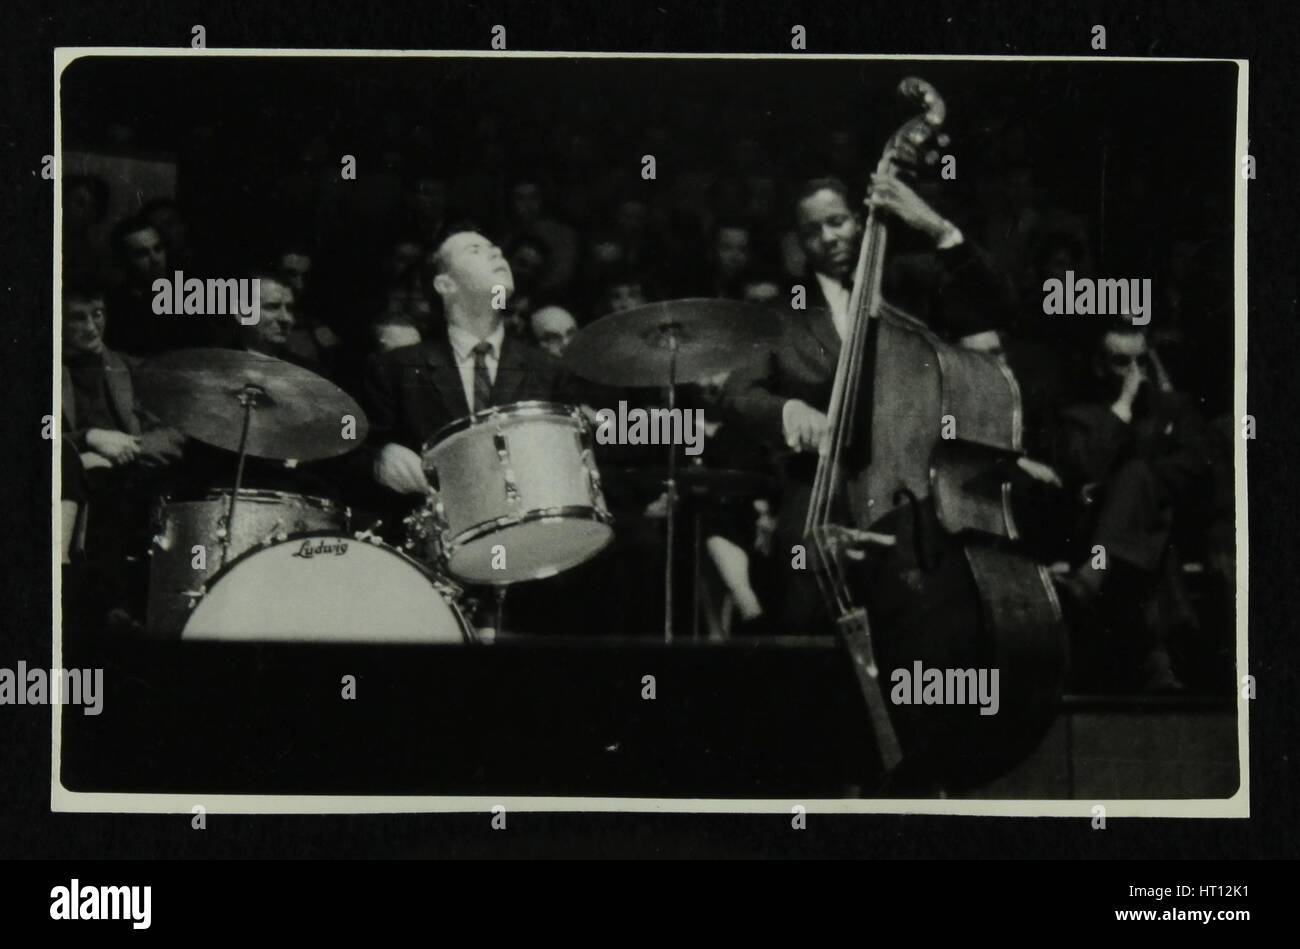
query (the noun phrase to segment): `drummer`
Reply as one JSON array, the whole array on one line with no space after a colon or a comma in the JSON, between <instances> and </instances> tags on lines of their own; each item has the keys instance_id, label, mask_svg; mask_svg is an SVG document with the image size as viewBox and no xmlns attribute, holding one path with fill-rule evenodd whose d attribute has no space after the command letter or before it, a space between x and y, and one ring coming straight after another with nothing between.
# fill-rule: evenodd
<instances>
[{"instance_id":1,"label":"drummer","mask_svg":"<svg viewBox=\"0 0 1300 949\"><path fill-rule=\"evenodd\" d=\"M441 305L444 321L425 341L369 357L363 392L369 418L375 482L398 495L421 496L430 491L418 452L425 442L448 423L489 407L527 400L565 401L565 382L558 360L505 331L503 319L514 284L511 270L500 248L474 227L465 225L447 230L425 261L424 282L432 301Z\"/></svg>"}]
</instances>

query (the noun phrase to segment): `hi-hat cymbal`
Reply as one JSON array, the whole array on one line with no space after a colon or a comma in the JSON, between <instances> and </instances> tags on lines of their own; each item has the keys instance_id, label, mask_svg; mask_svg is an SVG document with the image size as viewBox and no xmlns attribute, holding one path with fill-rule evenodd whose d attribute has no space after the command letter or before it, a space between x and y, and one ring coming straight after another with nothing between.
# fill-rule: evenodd
<instances>
[{"instance_id":1,"label":"hi-hat cymbal","mask_svg":"<svg viewBox=\"0 0 1300 949\"><path fill-rule=\"evenodd\" d=\"M132 377L143 404L165 422L189 436L213 446L235 452L239 451L244 413L240 398L244 392L252 393L253 407L245 451L249 455L262 458L309 461L344 454L363 443L369 426L360 406L344 391L322 377L295 364L257 353L231 349L195 348L166 353L145 363ZM345 438L344 415L355 419L354 438Z\"/></svg>"},{"instance_id":2,"label":"hi-hat cymbal","mask_svg":"<svg viewBox=\"0 0 1300 949\"><path fill-rule=\"evenodd\" d=\"M564 362L576 374L605 385L635 387L668 385L672 350L676 346L675 382L682 383L698 382L732 369L768 348L781 334L780 318L769 308L730 300L701 298L658 302L602 317L579 331L565 352Z\"/></svg>"}]
</instances>

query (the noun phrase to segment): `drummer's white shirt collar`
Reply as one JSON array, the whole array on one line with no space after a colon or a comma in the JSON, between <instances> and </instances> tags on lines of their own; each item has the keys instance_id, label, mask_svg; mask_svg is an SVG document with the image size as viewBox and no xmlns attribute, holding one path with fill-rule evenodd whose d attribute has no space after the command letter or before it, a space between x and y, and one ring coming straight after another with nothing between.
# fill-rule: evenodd
<instances>
[{"instance_id":1,"label":"drummer's white shirt collar","mask_svg":"<svg viewBox=\"0 0 1300 949\"><path fill-rule=\"evenodd\" d=\"M472 333L458 326L448 325L448 334L466 398L467 405L473 407L474 397L474 363L473 350L481 340ZM490 377L495 384L500 356L506 329L504 322L500 322L495 331L484 340L493 346L492 352L485 358Z\"/></svg>"}]
</instances>

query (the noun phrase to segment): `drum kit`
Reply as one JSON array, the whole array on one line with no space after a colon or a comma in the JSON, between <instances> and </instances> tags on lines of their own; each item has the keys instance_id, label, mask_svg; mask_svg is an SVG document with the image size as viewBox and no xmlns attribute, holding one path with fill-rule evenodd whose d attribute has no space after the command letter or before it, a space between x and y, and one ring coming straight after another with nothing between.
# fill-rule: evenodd
<instances>
[{"instance_id":1,"label":"drum kit","mask_svg":"<svg viewBox=\"0 0 1300 949\"><path fill-rule=\"evenodd\" d=\"M246 458L301 464L342 455L364 442L368 426L363 410L343 390L307 369L258 353L217 349L188 349L165 354L148 363L137 378L140 400L162 420L187 436L238 455L234 485L196 498L162 497L155 507L149 578L148 627L152 634L189 640L402 643L466 643L481 638L466 618L463 584L495 588L499 606L508 586L555 575L593 558L613 539L613 518L606 507L589 424L579 407L532 401L489 408L448 425L424 445L420 456L432 489L426 502L406 519L403 550L366 531L352 532L350 509L324 497L243 487ZM723 300L697 299L658 303L603 317L577 334L564 359L575 373L603 385L665 387L670 410L676 406L677 386L705 380L735 366L776 339L780 322L763 308ZM666 469L641 469L636 476L662 484L666 495L668 540L665 568L665 639L672 638L675 509L679 492L752 491L745 474L677 468L675 446L668 446Z\"/></svg>"}]
</instances>

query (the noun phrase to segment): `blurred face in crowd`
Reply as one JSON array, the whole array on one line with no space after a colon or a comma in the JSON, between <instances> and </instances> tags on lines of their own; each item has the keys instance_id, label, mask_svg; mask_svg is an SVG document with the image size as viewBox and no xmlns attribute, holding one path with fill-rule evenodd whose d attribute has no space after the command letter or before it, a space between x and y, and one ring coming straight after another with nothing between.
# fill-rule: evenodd
<instances>
[{"instance_id":1,"label":"blurred face in crowd","mask_svg":"<svg viewBox=\"0 0 1300 949\"><path fill-rule=\"evenodd\" d=\"M618 205L616 216L617 226L624 234L639 235L646 229L649 213L647 205L638 200L625 200Z\"/></svg>"},{"instance_id":2,"label":"blurred face in crowd","mask_svg":"<svg viewBox=\"0 0 1300 949\"><path fill-rule=\"evenodd\" d=\"M150 284L157 278L168 276L167 252L160 233L156 228L151 226L127 233L123 238L122 245L124 261L133 282L139 284Z\"/></svg>"},{"instance_id":3,"label":"blurred face in crowd","mask_svg":"<svg viewBox=\"0 0 1300 949\"><path fill-rule=\"evenodd\" d=\"M307 276L311 270L312 262L310 256L302 253L292 252L281 256L278 268L287 283L297 296L301 296L304 290Z\"/></svg>"},{"instance_id":4,"label":"blurred face in crowd","mask_svg":"<svg viewBox=\"0 0 1300 949\"><path fill-rule=\"evenodd\" d=\"M546 306L535 312L531 318L532 332L540 347L556 357L561 357L576 333L577 327L575 319L567 310L557 306Z\"/></svg>"},{"instance_id":5,"label":"blurred face in crowd","mask_svg":"<svg viewBox=\"0 0 1300 949\"><path fill-rule=\"evenodd\" d=\"M383 265L385 273L391 280L396 280L410 273L422 256L422 248L418 243L407 241L398 241L391 246Z\"/></svg>"},{"instance_id":6,"label":"blurred face in crowd","mask_svg":"<svg viewBox=\"0 0 1300 949\"><path fill-rule=\"evenodd\" d=\"M1078 262L1073 254L1066 247L1057 247L1047 257L1044 263L1045 275L1044 279L1053 278L1064 280L1067 271L1077 269Z\"/></svg>"},{"instance_id":7,"label":"blurred face in crowd","mask_svg":"<svg viewBox=\"0 0 1300 949\"><path fill-rule=\"evenodd\" d=\"M1104 373L1116 379L1121 379L1130 372L1144 370L1149 359L1149 350L1145 334L1138 332L1109 332L1103 337L1101 357L1101 365Z\"/></svg>"},{"instance_id":8,"label":"blurred face in crowd","mask_svg":"<svg viewBox=\"0 0 1300 949\"><path fill-rule=\"evenodd\" d=\"M605 236L594 241L589 248L592 260L598 264L606 265L615 263L623 258L623 247L620 241L611 236Z\"/></svg>"},{"instance_id":9,"label":"blurred face in crowd","mask_svg":"<svg viewBox=\"0 0 1300 949\"><path fill-rule=\"evenodd\" d=\"M781 293L781 289L776 282L768 280L756 280L746 284L743 291L743 299L747 302L763 304L769 303L777 298Z\"/></svg>"},{"instance_id":10,"label":"blurred face in crowd","mask_svg":"<svg viewBox=\"0 0 1300 949\"><path fill-rule=\"evenodd\" d=\"M63 208L66 226L75 229L87 227L103 216L104 208L96 196L94 188L88 181L75 181L70 187L65 187Z\"/></svg>"},{"instance_id":11,"label":"blurred face in crowd","mask_svg":"<svg viewBox=\"0 0 1300 949\"><path fill-rule=\"evenodd\" d=\"M861 231L860 222L850 209L842 196L830 189L821 189L799 202L797 209L797 229L802 248L816 270L830 276L845 277L854 265Z\"/></svg>"},{"instance_id":12,"label":"blurred face in crowd","mask_svg":"<svg viewBox=\"0 0 1300 949\"><path fill-rule=\"evenodd\" d=\"M746 183L749 196L748 210L751 217L762 221L770 218L776 213L776 179L765 176L756 176L748 179Z\"/></svg>"},{"instance_id":13,"label":"blurred face in crowd","mask_svg":"<svg viewBox=\"0 0 1300 949\"><path fill-rule=\"evenodd\" d=\"M530 182L520 182L513 187L512 194L512 209L516 220L525 224L535 221L541 216L542 208L542 201L541 190L537 184Z\"/></svg>"},{"instance_id":14,"label":"blurred face in crowd","mask_svg":"<svg viewBox=\"0 0 1300 949\"><path fill-rule=\"evenodd\" d=\"M409 325L416 329L429 326L432 313L431 303L418 288L402 286L390 289L387 294L383 316L380 323L376 324L376 329L383 325Z\"/></svg>"},{"instance_id":15,"label":"blurred face in crowd","mask_svg":"<svg viewBox=\"0 0 1300 949\"><path fill-rule=\"evenodd\" d=\"M716 237L715 250L720 274L724 277L736 277L748 267L750 253L749 244L749 232L743 227L724 227L719 229Z\"/></svg>"},{"instance_id":16,"label":"blurred face in crowd","mask_svg":"<svg viewBox=\"0 0 1300 949\"><path fill-rule=\"evenodd\" d=\"M172 204L164 204L156 207L147 214L147 221L161 234L166 245L174 249L188 247L188 226L179 209Z\"/></svg>"},{"instance_id":17,"label":"blurred face in crowd","mask_svg":"<svg viewBox=\"0 0 1300 949\"><path fill-rule=\"evenodd\" d=\"M434 289L445 299L461 298L470 301L490 300L495 288L503 286L507 295L514 291L513 274L500 248L483 235L476 232L467 231L451 234L435 252L441 267L434 279Z\"/></svg>"},{"instance_id":18,"label":"blurred face in crowd","mask_svg":"<svg viewBox=\"0 0 1300 949\"><path fill-rule=\"evenodd\" d=\"M637 282L615 284L611 287L608 300L609 311L615 313L635 308L643 305L647 302L644 296L641 284Z\"/></svg>"},{"instance_id":19,"label":"blurred face in crowd","mask_svg":"<svg viewBox=\"0 0 1300 949\"><path fill-rule=\"evenodd\" d=\"M1058 241L1053 243L1047 251L1039 258L1039 284L1048 279L1065 280L1066 271L1071 270L1078 274L1082 269L1083 262L1078 254L1067 243Z\"/></svg>"},{"instance_id":20,"label":"blurred face in crowd","mask_svg":"<svg viewBox=\"0 0 1300 949\"><path fill-rule=\"evenodd\" d=\"M72 355L86 355L99 354L104 351L104 333L106 322L106 312L102 295L89 298L65 298L63 302L62 340L65 352Z\"/></svg>"},{"instance_id":21,"label":"blurred face in crowd","mask_svg":"<svg viewBox=\"0 0 1300 949\"><path fill-rule=\"evenodd\" d=\"M510 256L509 263L512 271L522 285L527 286L540 274L545 264L545 255L540 248L530 243L521 243L515 247Z\"/></svg>"},{"instance_id":22,"label":"blurred face in crowd","mask_svg":"<svg viewBox=\"0 0 1300 949\"><path fill-rule=\"evenodd\" d=\"M256 324L242 327L246 345L251 349L267 353L274 353L286 347L295 321L294 295L292 289L285 284L263 277L260 281L259 308L260 318Z\"/></svg>"}]
</instances>

